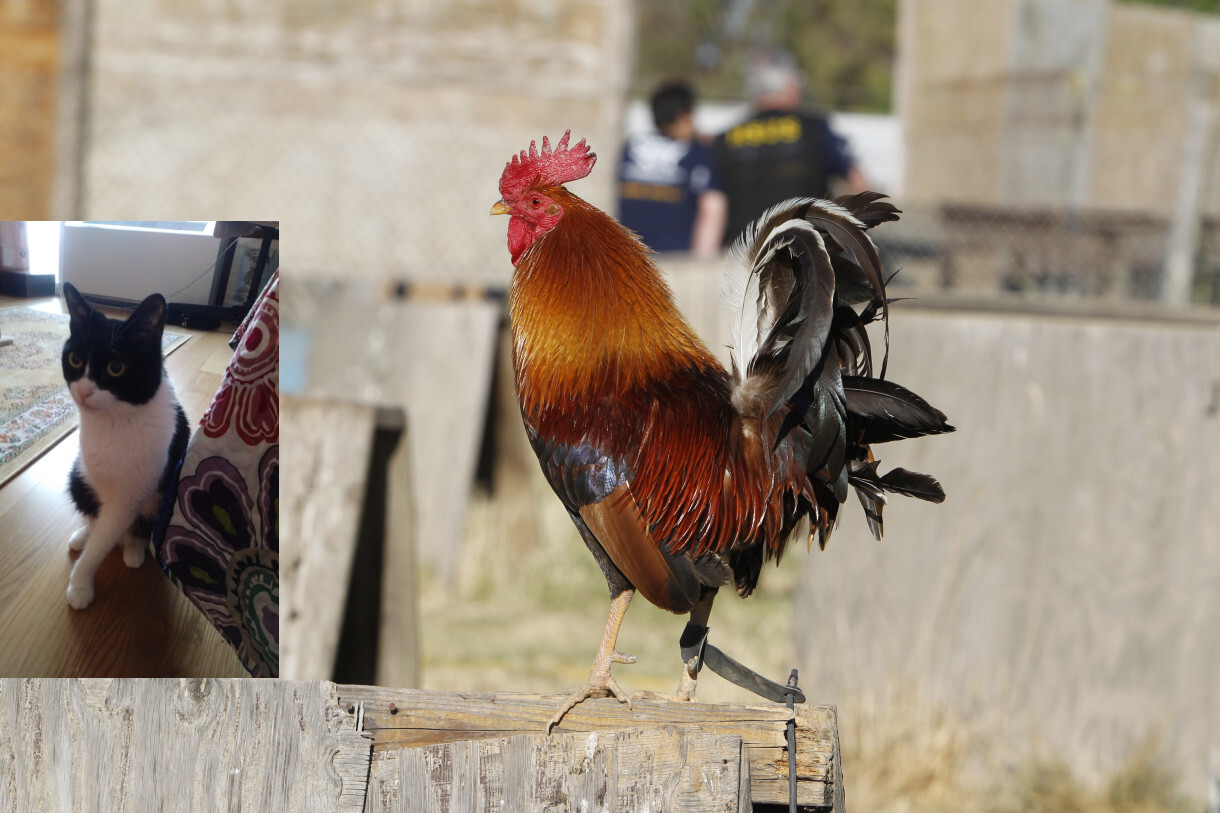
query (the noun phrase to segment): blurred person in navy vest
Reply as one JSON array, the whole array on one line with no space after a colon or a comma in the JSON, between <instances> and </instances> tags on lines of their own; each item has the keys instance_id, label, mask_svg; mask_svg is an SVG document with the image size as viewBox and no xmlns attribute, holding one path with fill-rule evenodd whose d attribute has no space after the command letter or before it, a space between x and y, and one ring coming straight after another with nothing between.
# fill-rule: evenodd
<instances>
[{"instance_id":1,"label":"blurred person in navy vest","mask_svg":"<svg viewBox=\"0 0 1220 813\"><path fill-rule=\"evenodd\" d=\"M752 117L717 137L714 144L715 159L728 199L728 219L723 241L728 245L768 207L793 197L829 197L833 182L851 193L865 191L869 183L858 167L845 139L832 131L825 117L801 109L802 83L800 71L791 56L781 50L754 53L748 69L747 87L752 103Z\"/></svg>"},{"instance_id":2,"label":"blurred person in navy vest","mask_svg":"<svg viewBox=\"0 0 1220 813\"><path fill-rule=\"evenodd\" d=\"M668 83L659 87L652 96L651 105L657 132L634 135L626 141L619 167L619 221L637 234L655 252L689 252L702 258L718 255L722 241L728 205L720 184L710 147L697 138L693 119L694 93L686 83Z\"/></svg>"}]
</instances>

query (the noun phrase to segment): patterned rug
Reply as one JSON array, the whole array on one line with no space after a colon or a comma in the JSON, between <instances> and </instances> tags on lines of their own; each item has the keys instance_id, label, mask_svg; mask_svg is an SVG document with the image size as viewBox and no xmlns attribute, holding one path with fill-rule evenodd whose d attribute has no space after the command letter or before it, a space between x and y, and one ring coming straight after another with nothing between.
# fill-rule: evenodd
<instances>
[{"instance_id":1,"label":"patterned rug","mask_svg":"<svg viewBox=\"0 0 1220 813\"><path fill-rule=\"evenodd\" d=\"M0 337L14 342L0 348L0 485L15 476L78 424L78 413L63 379L61 364L62 347L69 334L69 317L65 314L50 313L25 307L0 308ZM166 330L163 337L163 352L167 355L186 342L189 336Z\"/></svg>"}]
</instances>

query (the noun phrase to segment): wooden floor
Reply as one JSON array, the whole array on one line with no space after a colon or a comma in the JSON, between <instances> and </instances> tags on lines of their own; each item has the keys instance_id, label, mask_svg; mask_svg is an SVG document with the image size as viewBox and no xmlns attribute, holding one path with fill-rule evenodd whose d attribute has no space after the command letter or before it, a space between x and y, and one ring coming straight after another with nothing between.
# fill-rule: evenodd
<instances>
[{"instance_id":1,"label":"wooden floor","mask_svg":"<svg viewBox=\"0 0 1220 813\"><path fill-rule=\"evenodd\" d=\"M95 601L83 612L69 608L64 597L72 564L66 540L82 522L66 491L67 476L79 449L77 430L72 431L33 464L0 488L0 677L249 677L231 648L191 602L174 587L150 556L139 570L125 568L119 550L112 552L97 573ZM193 337L167 357L166 364L192 426L196 425L214 394L232 353L227 343L232 331L206 332L171 326L171 330ZM20 305L64 313L62 302L54 298L23 300L0 297L0 307Z\"/></svg>"}]
</instances>

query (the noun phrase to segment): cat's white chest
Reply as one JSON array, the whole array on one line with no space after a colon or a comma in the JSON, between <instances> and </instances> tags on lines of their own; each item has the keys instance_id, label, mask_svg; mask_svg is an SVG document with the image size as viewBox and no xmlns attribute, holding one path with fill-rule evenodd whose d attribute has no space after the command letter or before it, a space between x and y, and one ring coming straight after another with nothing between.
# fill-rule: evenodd
<instances>
[{"instance_id":1,"label":"cat's white chest","mask_svg":"<svg viewBox=\"0 0 1220 813\"><path fill-rule=\"evenodd\" d=\"M166 457L176 426L176 396L170 379L166 375L153 398L144 404L137 405L116 401L97 408L79 408L81 461L85 476L104 504L114 500L137 503L143 502L155 489L166 464Z\"/></svg>"}]
</instances>

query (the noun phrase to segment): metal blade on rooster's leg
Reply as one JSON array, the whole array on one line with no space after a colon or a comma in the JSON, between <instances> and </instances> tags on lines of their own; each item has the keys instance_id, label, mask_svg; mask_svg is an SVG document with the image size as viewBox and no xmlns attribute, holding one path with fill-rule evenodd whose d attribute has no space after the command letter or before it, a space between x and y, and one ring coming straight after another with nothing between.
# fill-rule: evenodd
<instances>
[{"instance_id":1,"label":"metal blade on rooster's leg","mask_svg":"<svg viewBox=\"0 0 1220 813\"><path fill-rule=\"evenodd\" d=\"M889 331L885 283L868 229L899 217L896 209L875 192L829 202L797 198L771 208L737 241L727 274L740 310L734 319L733 369L727 371L681 315L648 250L630 231L565 188L591 172L597 158L584 141L571 145L569 131L553 147L547 138L512 157L502 174L492 214L508 214L507 243L514 270L509 295L515 385L527 434L545 475L605 575L613 604L588 684L569 695L547 730L586 697L607 693L628 701L609 671L612 664L631 661L613 648L630 598L637 591L659 608L690 616L700 648L685 658L677 699L693 700L699 667L704 664L768 695L793 695L706 644L705 629L717 589L732 583L743 599L755 590L764 562L778 559L804 519L823 547L851 487L857 490L875 535L881 536L881 510L887 491L939 502L944 493L933 477L899 469L880 474L869 443L952 431L944 416L912 392L875 378L866 327L880 317Z\"/></svg>"},{"instance_id":2,"label":"metal blade on rooster's leg","mask_svg":"<svg viewBox=\"0 0 1220 813\"><path fill-rule=\"evenodd\" d=\"M693 621L687 624L680 642L681 652L685 667L684 682L689 679L693 691L694 683L701 668L706 666L725 679L765 699L781 703L805 703L805 694L791 683L781 684L768 679L732 658L707 641L710 629Z\"/></svg>"}]
</instances>

